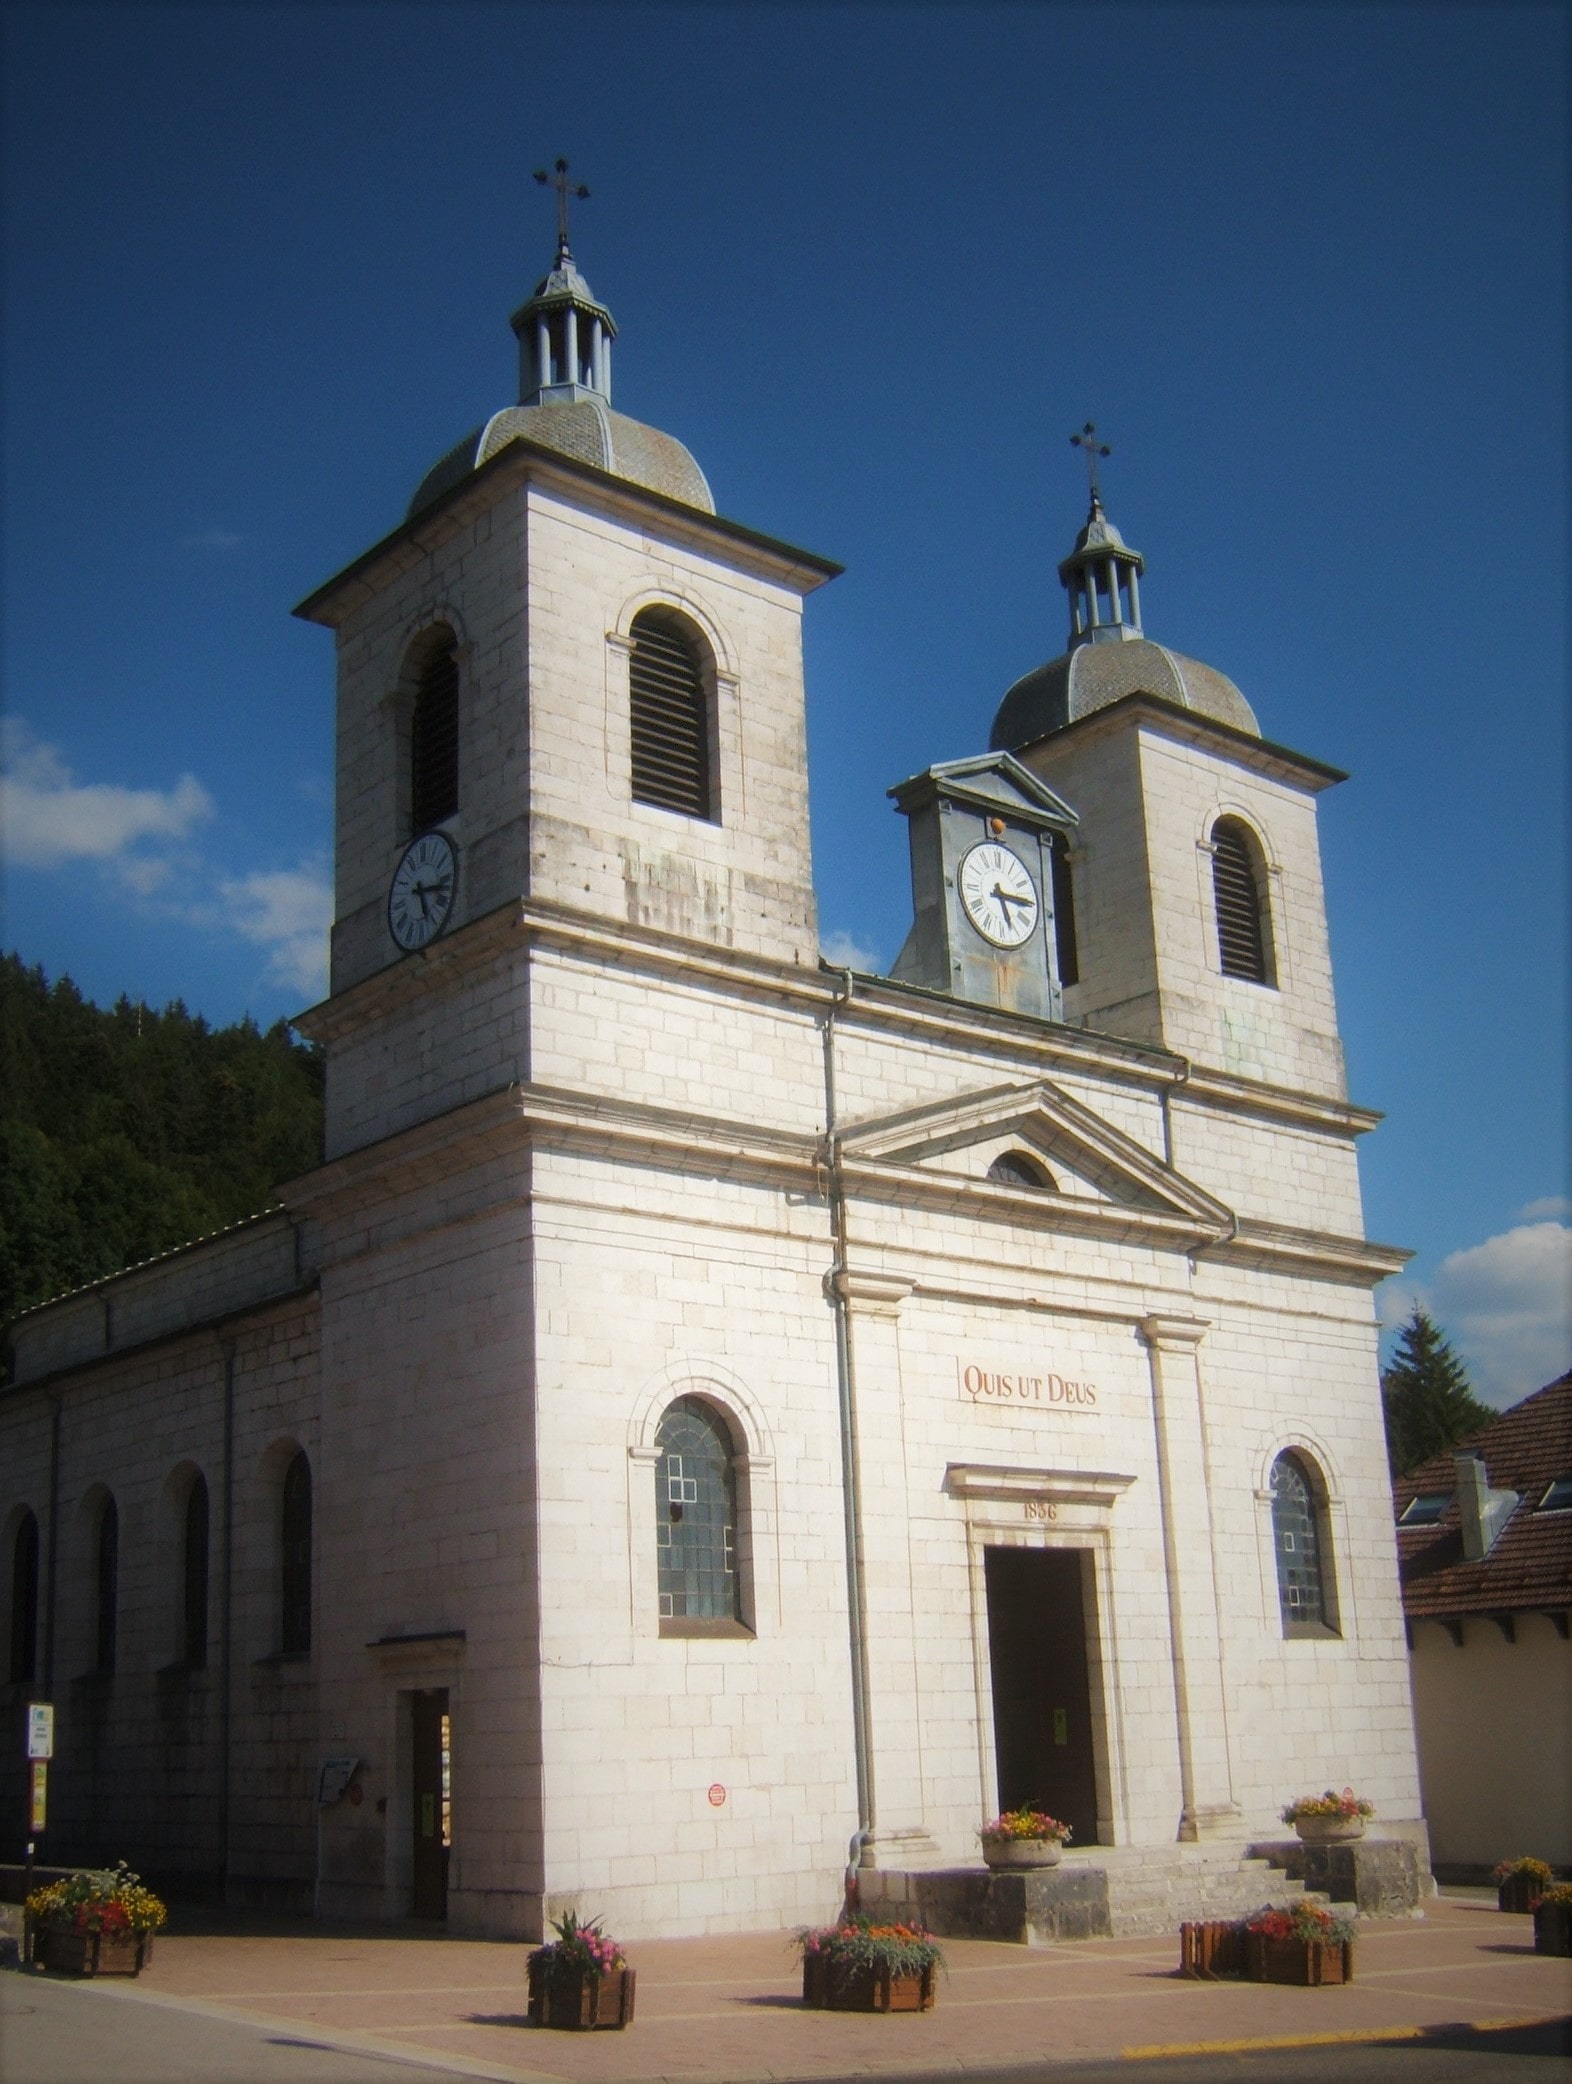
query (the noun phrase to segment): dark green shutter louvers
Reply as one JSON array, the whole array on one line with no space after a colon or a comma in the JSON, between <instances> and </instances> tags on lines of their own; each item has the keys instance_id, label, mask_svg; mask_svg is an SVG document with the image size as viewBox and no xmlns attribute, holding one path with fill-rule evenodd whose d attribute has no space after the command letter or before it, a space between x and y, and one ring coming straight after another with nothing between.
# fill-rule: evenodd
<instances>
[{"instance_id":1,"label":"dark green shutter louvers","mask_svg":"<svg viewBox=\"0 0 1572 2084\"><path fill-rule=\"evenodd\" d=\"M630 668L631 790L634 800L696 818L712 819L709 705L697 647L676 618L648 611L635 618Z\"/></svg>"},{"instance_id":2,"label":"dark green shutter louvers","mask_svg":"<svg viewBox=\"0 0 1572 2084\"><path fill-rule=\"evenodd\" d=\"M450 645L429 661L422 674L411 723L411 836L417 836L454 814L458 807L458 673L455 652Z\"/></svg>"},{"instance_id":3,"label":"dark green shutter louvers","mask_svg":"<svg viewBox=\"0 0 1572 2084\"><path fill-rule=\"evenodd\" d=\"M1213 875L1220 964L1223 974L1264 983L1269 981L1257 872L1246 835L1237 824L1221 820L1213 831Z\"/></svg>"}]
</instances>

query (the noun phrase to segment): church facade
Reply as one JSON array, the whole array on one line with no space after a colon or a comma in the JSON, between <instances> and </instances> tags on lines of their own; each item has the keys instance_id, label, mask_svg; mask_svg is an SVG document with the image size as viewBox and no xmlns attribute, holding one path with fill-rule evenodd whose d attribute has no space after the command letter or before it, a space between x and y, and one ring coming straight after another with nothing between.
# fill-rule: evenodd
<instances>
[{"instance_id":1,"label":"church facade","mask_svg":"<svg viewBox=\"0 0 1572 2084\"><path fill-rule=\"evenodd\" d=\"M330 997L298 1022L328 1056L325 1162L251 1223L33 1311L12 1326L0 1421L0 1567L9 1572L6 1724L49 1697L59 1730L42 1858L124 1855L152 1874L216 1877L230 1896L533 1937L569 1904L627 1937L803 1922L834 1910L847 1866L908 1871L973 1862L984 1817L1026 1803L1069 1820L1076 1850L1259 1840L1293 1794L1352 1782L1393 1830L1423 1835L1369 1292L1404 1256L1364 1240L1354 1146L1378 1119L1346 1097L1325 925L1315 801L1337 772L1264 737L1237 687L1144 636L1141 567L1097 498L1065 566L1069 646L1005 695L988 751L895 781L912 855L914 928L888 978L821 964L810 868L801 614L835 565L721 517L688 451L611 408L612 321L560 243L555 267L516 316L521 394L427 473L404 523L301 605L337 646L336 912ZM20 1740L7 1739L0 1802L21 1817Z\"/></svg>"}]
</instances>

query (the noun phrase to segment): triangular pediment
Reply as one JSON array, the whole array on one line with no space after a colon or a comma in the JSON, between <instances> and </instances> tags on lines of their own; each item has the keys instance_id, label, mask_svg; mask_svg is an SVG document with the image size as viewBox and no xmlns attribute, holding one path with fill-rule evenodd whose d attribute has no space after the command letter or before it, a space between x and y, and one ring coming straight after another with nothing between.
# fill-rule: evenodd
<instances>
[{"instance_id":1,"label":"triangular pediment","mask_svg":"<svg viewBox=\"0 0 1572 2084\"><path fill-rule=\"evenodd\" d=\"M847 1162L897 1168L942 1180L951 1190L969 1183L981 1195L1004 1195L1023 1211L1036 1202L1044 1218L1105 1212L1177 1222L1209 1239L1231 1234L1231 1211L1124 1132L1049 1080L992 1087L849 1126L840 1135L841 1149ZM1040 1186L988 1175L996 1158L1020 1155L1047 1176Z\"/></svg>"},{"instance_id":2,"label":"triangular pediment","mask_svg":"<svg viewBox=\"0 0 1572 2084\"><path fill-rule=\"evenodd\" d=\"M935 765L886 791L907 815L934 800L963 804L982 811L1002 814L1040 826L1045 825L1071 830L1079 823L1075 811L1009 752L993 752Z\"/></svg>"}]
</instances>

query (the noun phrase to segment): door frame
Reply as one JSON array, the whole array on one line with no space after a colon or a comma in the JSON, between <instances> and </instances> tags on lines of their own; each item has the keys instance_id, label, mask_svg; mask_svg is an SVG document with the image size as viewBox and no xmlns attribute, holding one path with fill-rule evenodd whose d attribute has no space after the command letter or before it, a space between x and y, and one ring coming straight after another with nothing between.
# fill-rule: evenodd
<instances>
[{"instance_id":1,"label":"door frame","mask_svg":"<svg viewBox=\"0 0 1572 2084\"><path fill-rule=\"evenodd\" d=\"M1123 1734L1112 1554L1112 1508L1135 1477L1118 1473L988 1467L951 1463L946 1472L946 1490L961 1501L965 1514L979 1789L984 1817L998 1813L998 1780L984 1554L988 1548L1065 1549L1083 1551L1081 1578L1095 1778L1098 1842L1105 1847L1129 1842L1127 1748Z\"/></svg>"}]
</instances>

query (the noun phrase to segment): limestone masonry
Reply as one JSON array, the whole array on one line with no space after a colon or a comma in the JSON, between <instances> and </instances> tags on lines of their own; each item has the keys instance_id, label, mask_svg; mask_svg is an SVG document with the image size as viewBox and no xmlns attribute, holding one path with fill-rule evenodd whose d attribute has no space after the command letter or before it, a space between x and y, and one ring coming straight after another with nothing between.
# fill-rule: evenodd
<instances>
[{"instance_id":1,"label":"limestone masonry","mask_svg":"<svg viewBox=\"0 0 1572 2084\"><path fill-rule=\"evenodd\" d=\"M0 1803L8 1843L23 1814L23 1705L57 1703L44 1859L123 1856L153 1875L218 1881L232 1899L534 1937L569 1904L627 1938L818 1921L839 1906L846 1867L906 1877L978 1863L977 1826L1003 1806L1043 1806L1074 1824L1071 1855L1272 1839L1285 1798L1346 1781L1376 1802L1382 1829L1424 1844L1369 1291L1405 1255L1364 1241L1355 1143L1377 1120L1346 1097L1326 931L1315 802L1337 771L1261 737L1239 691L1144 637L1139 571L1097 497L1066 566L1069 648L1003 709L995 750L892 781L912 845L915 933L886 979L822 966L811 879L800 618L835 565L717 516L687 451L610 411L610 325L565 246L520 314L521 398L430 472L409 519L301 606L337 643L336 919L330 996L297 1023L327 1050L326 1160L253 1222L28 1313L13 1325L0 1417L0 1627L9 1626ZM406 847L434 832L406 903L388 901Z\"/></svg>"}]
</instances>

